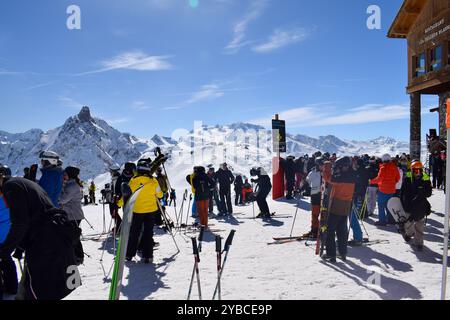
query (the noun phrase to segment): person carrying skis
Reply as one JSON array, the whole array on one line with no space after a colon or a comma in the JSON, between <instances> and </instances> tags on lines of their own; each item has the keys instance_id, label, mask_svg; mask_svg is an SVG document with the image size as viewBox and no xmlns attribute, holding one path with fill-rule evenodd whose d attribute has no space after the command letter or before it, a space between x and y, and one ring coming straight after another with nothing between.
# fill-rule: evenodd
<instances>
[{"instance_id":1,"label":"person carrying skis","mask_svg":"<svg viewBox=\"0 0 450 320\"><path fill-rule=\"evenodd\" d=\"M322 259L331 262L336 262L336 235L338 242L338 249L340 258L344 261L346 260L348 235L347 222L352 206L352 202L355 188L356 180L355 174L351 167L352 163L350 157L344 157L337 160L334 164L331 180L332 191L330 195L327 227L326 244L326 254L322 256Z\"/></svg>"},{"instance_id":2,"label":"person carrying skis","mask_svg":"<svg viewBox=\"0 0 450 320\"><path fill-rule=\"evenodd\" d=\"M271 218L271 213L268 205L266 199L270 192L272 188L272 184L271 183L270 178L266 172L262 167L257 168L252 168L249 174L253 177L257 176L257 179L251 179L251 182L257 183L256 192L255 190L256 195L256 199L260 212L260 214L256 217L261 218Z\"/></svg>"},{"instance_id":3,"label":"person carrying skis","mask_svg":"<svg viewBox=\"0 0 450 320\"><path fill-rule=\"evenodd\" d=\"M66 212L68 216L68 220L75 222L79 228L81 221L85 219L82 207L81 201L83 197L82 190L82 186L81 182L79 178L80 169L73 166L68 166L64 171L64 182L62 192L59 201L60 208ZM77 261L77 265L83 264L84 258L84 252L82 244L80 238L76 243L74 248Z\"/></svg>"},{"instance_id":4,"label":"person carrying skis","mask_svg":"<svg viewBox=\"0 0 450 320\"><path fill-rule=\"evenodd\" d=\"M47 194L39 185L24 178L13 178L4 166L0 166L0 191L9 207L11 226L4 241L0 246L0 257L17 248L22 249L25 253L25 278L24 282L25 300L59 300L65 298L80 285L80 280L73 283L73 277L79 275L76 265L73 243L81 234L79 228L68 222L67 215L64 211L56 208Z\"/></svg>"},{"instance_id":5,"label":"person carrying skis","mask_svg":"<svg viewBox=\"0 0 450 320\"><path fill-rule=\"evenodd\" d=\"M60 162L59 156L57 153L50 151L44 151L40 153L39 157L41 161L42 168L41 169L42 175L39 181L39 185L46 191L52 202L55 207L58 207L58 201L62 190L63 178L63 169L58 165Z\"/></svg>"},{"instance_id":6,"label":"person carrying skis","mask_svg":"<svg viewBox=\"0 0 450 320\"><path fill-rule=\"evenodd\" d=\"M403 236L406 242L410 242L413 237L414 239L414 243L418 251L423 251L424 236L425 218L431 214L431 206L427 199L432 196L432 188L430 178L424 171L423 164L419 161L413 161L411 165L411 171L407 173L406 178L403 183L401 191L401 201L405 212L410 215L410 219L405 223Z\"/></svg>"},{"instance_id":7,"label":"person carrying skis","mask_svg":"<svg viewBox=\"0 0 450 320\"><path fill-rule=\"evenodd\" d=\"M18 283L16 266L11 256L12 251L7 251L0 256L0 300L4 300L3 299L4 294L11 295L17 294L18 288ZM4 243L11 227L10 212L4 196L0 193L0 246ZM9 171L7 175L10 175ZM4 167L6 172L5 165Z\"/></svg>"},{"instance_id":8,"label":"person carrying skis","mask_svg":"<svg viewBox=\"0 0 450 320\"><path fill-rule=\"evenodd\" d=\"M243 183L244 183L241 175L237 175L235 180L234 182L235 200L235 206L242 205L243 205L242 192L243 187Z\"/></svg>"},{"instance_id":9,"label":"person carrying skis","mask_svg":"<svg viewBox=\"0 0 450 320\"><path fill-rule=\"evenodd\" d=\"M133 193L140 188L142 188L134 206L128 246L126 254L126 260L130 261L135 257L137 252L142 228L143 230L141 242L142 246L142 250L143 262L147 264L153 262L153 248L155 243L153 239L153 231L155 223L159 210L158 201L163 197L163 193L157 181L152 174L152 163L151 159L140 159L137 165L137 175L130 180L129 185ZM123 200L120 200L118 206L123 206Z\"/></svg>"},{"instance_id":10,"label":"person carrying skis","mask_svg":"<svg viewBox=\"0 0 450 320\"><path fill-rule=\"evenodd\" d=\"M196 191L195 194L195 198L197 210L200 222L200 225L208 229L208 213L210 197L210 191L213 183L206 173L206 168L199 166L196 171L196 174L193 179L193 185Z\"/></svg>"},{"instance_id":11,"label":"person carrying skis","mask_svg":"<svg viewBox=\"0 0 450 320\"><path fill-rule=\"evenodd\" d=\"M223 163L220 168L216 173L216 177L219 184L219 193L221 205L221 212L219 215L233 214L233 208L231 198L231 186L235 179L232 173L228 168L227 163Z\"/></svg>"},{"instance_id":12,"label":"person carrying skis","mask_svg":"<svg viewBox=\"0 0 450 320\"><path fill-rule=\"evenodd\" d=\"M378 204L379 220L374 224L377 226L386 226L388 221L387 220L386 212L387 210L387 201L395 195L396 191L396 185L400 179L400 175L397 166L391 161L391 157L388 153L382 156L382 165L381 163L378 176L370 181L370 184L378 184Z\"/></svg>"},{"instance_id":13,"label":"person carrying skis","mask_svg":"<svg viewBox=\"0 0 450 320\"><path fill-rule=\"evenodd\" d=\"M322 183L321 168L324 163L322 158L316 158L315 162L315 166L307 176L306 180L309 185L311 189L311 228L310 232L304 235L304 237L313 238L317 238L318 233L320 224L319 220L321 201L321 189Z\"/></svg>"}]
</instances>

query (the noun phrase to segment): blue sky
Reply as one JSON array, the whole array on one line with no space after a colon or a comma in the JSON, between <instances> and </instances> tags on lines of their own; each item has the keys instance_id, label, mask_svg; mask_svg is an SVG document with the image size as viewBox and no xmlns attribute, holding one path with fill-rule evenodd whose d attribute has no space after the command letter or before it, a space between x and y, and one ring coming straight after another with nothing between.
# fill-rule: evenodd
<instances>
[{"instance_id":1,"label":"blue sky","mask_svg":"<svg viewBox=\"0 0 450 320\"><path fill-rule=\"evenodd\" d=\"M96 116L102 117L118 129L145 138L157 133L169 135L178 128L192 129L196 120L208 124L227 124L240 121L267 124L273 115L278 112L286 119L289 132L316 136L330 134L349 139L368 139L384 135L407 141L409 136L409 98L406 92L406 41L387 39L387 31L403 0L348 0L344 1L262 0L54 0L27 1L22 0L6 0L0 2L0 102L3 120L0 129L10 132L22 132L32 128L50 129L62 124L66 118L78 112L82 105L88 105ZM437 114L429 114L428 109L437 105L437 97L423 96L423 135L430 128L437 128ZM382 30L370 30L366 27L367 7L373 4L380 6L382 11ZM66 8L74 3L81 8L81 30L68 30Z\"/></svg>"}]
</instances>

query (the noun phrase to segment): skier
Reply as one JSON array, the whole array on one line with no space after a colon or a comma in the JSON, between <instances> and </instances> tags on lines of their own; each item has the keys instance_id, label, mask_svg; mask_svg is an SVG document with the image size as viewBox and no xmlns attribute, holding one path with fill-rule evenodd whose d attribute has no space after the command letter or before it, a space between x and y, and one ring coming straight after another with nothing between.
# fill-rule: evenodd
<instances>
[{"instance_id":1,"label":"skier","mask_svg":"<svg viewBox=\"0 0 450 320\"><path fill-rule=\"evenodd\" d=\"M234 182L235 200L235 206L242 205L243 205L242 193L243 185L243 180L241 175L237 175L235 180Z\"/></svg>"},{"instance_id":2,"label":"skier","mask_svg":"<svg viewBox=\"0 0 450 320\"><path fill-rule=\"evenodd\" d=\"M378 203L379 221L376 222L375 225L380 226L386 226L388 221L386 215L387 208L386 207L389 200L396 192L396 185L400 179L400 175L397 166L391 161L391 157L388 153L382 156L382 164L381 164L378 176L370 181L370 184L378 184ZM394 219L391 217L392 221Z\"/></svg>"},{"instance_id":3,"label":"skier","mask_svg":"<svg viewBox=\"0 0 450 320\"><path fill-rule=\"evenodd\" d=\"M436 150L431 157L430 166L431 166L432 176L432 182L433 188L441 188L443 180L443 162L440 155L439 151Z\"/></svg>"},{"instance_id":4,"label":"skier","mask_svg":"<svg viewBox=\"0 0 450 320\"><path fill-rule=\"evenodd\" d=\"M115 220L115 226L112 231L113 235L119 231L122 220L119 214L119 210L118 201L122 198L122 194L121 187L123 183L128 184L131 179L134 175L136 168L135 163L127 162L124 166L122 173L117 179L114 189L114 201L112 218Z\"/></svg>"},{"instance_id":5,"label":"skier","mask_svg":"<svg viewBox=\"0 0 450 320\"><path fill-rule=\"evenodd\" d=\"M257 176L259 179L251 179L251 182L257 183L256 192L256 199L260 212L260 214L256 217L261 218L270 218L271 216L270 210L268 205L266 199L272 189L272 185L269 177L266 172L263 168L259 167L260 168L252 168L249 174L253 177Z\"/></svg>"},{"instance_id":6,"label":"skier","mask_svg":"<svg viewBox=\"0 0 450 320\"><path fill-rule=\"evenodd\" d=\"M4 294L11 295L17 294L18 286L17 273L16 266L11 256L12 250L3 253L0 257L0 300L4 299L3 298ZM3 195L0 192L0 246L4 243L11 227L10 214L9 209ZM9 170L7 175L10 175Z\"/></svg>"},{"instance_id":7,"label":"skier","mask_svg":"<svg viewBox=\"0 0 450 320\"><path fill-rule=\"evenodd\" d=\"M351 242L353 246L358 246L362 245L363 241L363 235L359 221L362 216L362 208L365 197L369 179L368 174L364 166L363 160L359 158L355 157L353 160L353 169L355 176L355 190L353 195L351 212L349 217L350 221L350 225L353 233L353 239Z\"/></svg>"},{"instance_id":8,"label":"skier","mask_svg":"<svg viewBox=\"0 0 450 320\"><path fill-rule=\"evenodd\" d=\"M424 171L423 163L415 160L411 165L411 172L408 172L401 191L401 197L403 208L410 216L409 221L405 224L404 229L405 231L403 236L406 242L410 242L411 238L414 238L414 243L418 251L423 251L425 217L431 214L431 206L427 199L432 196L432 190L430 178Z\"/></svg>"},{"instance_id":9,"label":"skier","mask_svg":"<svg viewBox=\"0 0 450 320\"><path fill-rule=\"evenodd\" d=\"M95 181L91 181L91 183L89 189L89 193L90 203L92 204L96 204L95 194L96 190L96 186L94 182Z\"/></svg>"},{"instance_id":10,"label":"skier","mask_svg":"<svg viewBox=\"0 0 450 320\"><path fill-rule=\"evenodd\" d=\"M186 176L186 180L189 184L191 186L192 194L195 200L195 188L193 184L193 180L194 178L198 167L197 166L193 168L193 173ZM197 218L198 216L196 205L196 201L194 200L192 205L191 214L192 218Z\"/></svg>"},{"instance_id":11,"label":"skier","mask_svg":"<svg viewBox=\"0 0 450 320\"><path fill-rule=\"evenodd\" d=\"M228 214L232 215L233 211L232 203L231 198L231 186L235 179L231 172L228 168L227 163L223 163L220 168L216 173L216 177L219 184L219 193L221 205L221 213L218 215L224 215Z\"/></svg>"},{"instance_id":12,"label":"skier","mask_svg":"<svg viewBox=\"0 0 450 320\"><path fill-rule=\"evenodd\" d=\"M60 194L62 190L63 178L63 171L60 165L59 155L54 152L50 151L44 151L40 153L39 157L41 161L42 168L41 169L42 175L39 181L39 184L47 193L55 207L58 207L58 202Z\"/></svg>"},{"instance_id":13,"label":"skier","mask_svg":"<svg viewBox=\"0 0 450 320\"><path fill-rule=\"evenodd\" d=\"M85 219L84 214L82 208L81 201L83 197L82 192L82 186L81 182L79 178L80 169L73 166L68 166L64 171L64 182L62 192L59 201L60 208L66 212L69 220L75 222L79 228L81 221ZM75 254L77 261L77 265L83 264L84 258L84 252L82 244L80 238L76 243L74 248Z\"/></svg>"},{"instance_id":14,"label":"skier","mask_svg":"<svg viewBox=\"0 0 450 320\"><path fill-rule=\"evenodd\" d=\"M374 215L376 204L378 188L377 184L373 184L371 181L367 189L367 209L366 211L367 215L363 217L365 218ZM373 158L370 158L369 163L366 167L366 168L368 175L369 181L370 181L378 176L379 170L379 166L375 157L371 157Z\"/></svg>"},{"instance_id":15,"label":"skier","mask_svg":"<svg viewBox=\"0 0 450 320\"><path fill-rule=\"evenodd\" d=\"M46 192L38 185L24 178L12 178L6 167L0 165L0 191L9 206L11 225L5 240L0 246L0 257L17 247L25 251L25 279L24 284L26 300L58 300L65 297L75 290L80 281L71 284L71 278L79 274L75 263L73 243L80 235L80 230L75 226L67 222L67 214L63 211L55 208Z\"/></svg>"},{"instance_id":16,"label":"skier","mask_svg":"<svg viewBox=\"0 0 450 320\"><path fill-rule=\"evenodd\" d=\"M208 176L204 167L198 166L196 172L196 173L193 179L193 186L196 190L195 195L196 206L200 222L200 225L208 229L208 213L210 197L210 190L213 186L213 182Z\"/></svg>"},{"instance_id":17,"label":"skier","mask_svg":"<svg viewBox=\"0 0 450 320\"><path fill-rule=\"evenodd\" d=\"M142 248L143 262L147 264L153 262L153 250L154 244L153 235L153 231L157 214L159 212L158 201L163 197L163 193L157 181L152 175L152 163L151 159L140 159L137 165L137 175L130 180L129 185L133 193L140 188L142 188L134 206L132 221L128 246L126 256L126 261L131 261L137 252L141 231L143 228L142 240L141 238ZM120 200L118 205L123 207L123 200Z\"/></svg>"},{"instance_id":18,"label":"skier","mask_svg":"<svg viewBox=\"0 0 450 320\"><path fill-rule=\"evenodd\" d=\"M289 156L285 159L287 160L281 159L281 166L285 173L286 185L287 192L286 197L287 200L291 200L293 199L293 195L295 184L295 174L296 168L295 161L295 157L291 156Z\"/></svg>"},{"instance_id":19,"label":"skier","mask_svg":"<svg viewBox=\"0 0 450 320\"><path fill-rule=\"evenodd\" d=\"M351 167L351 159L348 157L344 157L339 159L334 163L333 172L331 179L332 190L331 191L329 203L329 213L327 225L326 246L326 254L322 256L322 259L332 262L336 262L336 235L338 242L338 249L340 258L344 261L346 260L348 235L347 226L347 221L352 207L352 203L356 180L355 174Z\"/></svg>"},{"instance_id":20,"label":"skier","mask_svg":"<svg viewBox=\"0 0 450 320\"><path fill-rule=\"evenodd\" d=\"M209 213L209 214L213 214L214 212L214 203L215 203L220 214L221 211L219 198L218 193L217 184L217 180L215 174L215 169L211 166L208 170L208 176L211 180L212 181L212 185L210 190Z\"/></svg>"},{"instance_id":21,"label":"skier","mask_svg":"<svg viewBox=\"0 0 450 320\"><path fill-rule=\"evenodd\" d=\"M306 180L311 188L311 228L310 232L304 235L306 237L313 238L317 238L320 223L319 222L321 195L321 188L322 182L321 169L324 164L322 158L317 158L315 161L315 166L307 176Z\"/></svg>"}]
</instances>

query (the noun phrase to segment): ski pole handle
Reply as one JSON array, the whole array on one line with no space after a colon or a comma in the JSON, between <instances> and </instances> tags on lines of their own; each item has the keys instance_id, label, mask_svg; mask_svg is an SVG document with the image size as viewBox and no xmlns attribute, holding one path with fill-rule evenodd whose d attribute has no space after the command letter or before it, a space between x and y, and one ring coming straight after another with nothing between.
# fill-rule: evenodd
<instances>
[{"instance_id":1,"label":"ski pole handle","mask_svg":"<svg viewBox=\"0 0 450 320\"><path fill-rule=\"evenodd\" d=\"M198 241L199 241L198 250L200 253L202 250L202 244L204 232L204 226L202 226L200 230Z\"/></svg>"},{"instance_id":2,"label":"ski pole handle","mask_svg":"<svg viewBox=\"0 0 450 320\"><path fill-rule=\"evenodd\" d=\"M229 235L226 241L224 251L228 251L230 246L232 245L233 238L236 231L237 230L231 230Z\"/></svg>"},{"instance_id":3,"label":"ski pole handle","mask_svg":"<svg viewBox=\"0 0 450 320\"><path fill-rule=\"evenodd\" d=\"M200 262L199 252L197 242L197 240L194 236L192 239L191 237L193 248L193 253L196 258L197 262Z\"/></svg>"},{"instance_id":4,"label":"ski pole handle","mask_svg":"<svg viewBox=\"0 0 450 320\"><path fill-rule=\"evenodd\" d=\"M222 251L222 240L221 236L217 235L215 238L216 244L216 252L219 253Z\"/></svg>"}]
</instances>

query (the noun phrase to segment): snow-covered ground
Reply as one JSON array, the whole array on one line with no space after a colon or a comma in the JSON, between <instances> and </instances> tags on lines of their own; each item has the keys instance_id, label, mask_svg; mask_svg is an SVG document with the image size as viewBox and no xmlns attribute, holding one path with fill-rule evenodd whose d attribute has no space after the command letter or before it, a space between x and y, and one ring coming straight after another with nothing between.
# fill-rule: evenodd
<instances>
[{"instance_id":1,"label":"snow-covered ground","mask_svg":"<svg viewBox=\"0 0 450 320\"><path fill-rule=\"evenodd\" d=\"M364 247L349 248L347 263L325 264L314 253L315 242L306 247L305 242L295 242L284 244L270 244L273 236L289 236L297 202L269 202L270 209L283 216L268 222L250 219L253 215L252 206L235 208L236 216L229 219L210 219L211 228L225 230L218 233L225 239L229 230L236 229L236 235L229 254L222 281L222 298L228 300L256 299L281 300L316 299L393 299L439 299L441 286L444 197L443 191L435 191L431 199L434 212L428 219L424 252L417 252L401 238L393 226L381 229L373 226L373 220L365 224L371 240L388 240L389 243L382 243ZM178 233L175 238L181 250L178 254L170 235L159 232L154 238L161 246L155 252L154 265L146 265L136 260L126 265L121 299L185 300L187 296L194 259L189 236L197 236L193 233ZM67 299L107 299L111 277L105 278L113 264L113 242L109 238L102 263L100 260L105 243L101 241L84 241L84 250L90 256L85 258L85 265L80 267L83 284ZM204 299L211 299L216 283L216 260L214 236L209 232L204 239L200 265L200 274ZM85 235L103 231L102 205L84 207L86 217L96 230L91 230L86 222L81 223ZM307 199L299 202L298 214L294 229L294 236L309 230L310 217L309 203ZM106 212L106 228L110 221L107 207ZM197 298L197 292L194 286L193 299ZM169 213L174 217L174 210L170 208Z\"/></svg>"}]
</instances>

